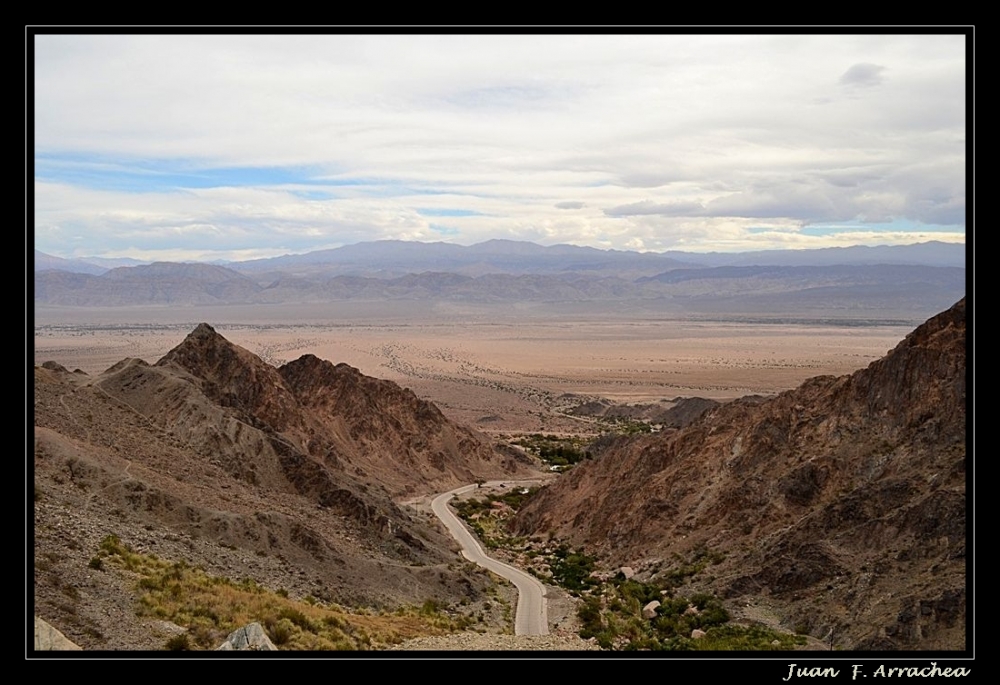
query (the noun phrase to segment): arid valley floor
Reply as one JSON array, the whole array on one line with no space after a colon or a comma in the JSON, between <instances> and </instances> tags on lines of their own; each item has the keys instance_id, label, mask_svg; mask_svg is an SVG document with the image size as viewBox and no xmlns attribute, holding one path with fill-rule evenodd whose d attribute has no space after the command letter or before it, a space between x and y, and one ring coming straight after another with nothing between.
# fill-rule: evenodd
<instances>
[{"instance_id":1,"label":"arid valley floor","mask_svg":"<svg viewBox=\"0 0 1000 685\"><path fill-rule=\"evenodd\" d=\"M36 311L35 364L51 361L95 375L128 356L153 362L179 343L199 322L207 322L228 339L276 365L308 353L335 363L346 362L368 375L391 380L436 403L447 416L490 434L542 431L584 433L596 431L589 421L557 411L576 401L564 395L595 396L622 403L655 403L681 397L702 397L722 401L752 394L768 395L792 388L811 376L849 374L885 354L919 322L835 320L781 322L693 319L588 315L518 316L513 312L424 312L382 303L369 309L355 304L332 313L316 308L269 310L257 307L74 310L52 308Z\"/></svg>"}]
</instances>

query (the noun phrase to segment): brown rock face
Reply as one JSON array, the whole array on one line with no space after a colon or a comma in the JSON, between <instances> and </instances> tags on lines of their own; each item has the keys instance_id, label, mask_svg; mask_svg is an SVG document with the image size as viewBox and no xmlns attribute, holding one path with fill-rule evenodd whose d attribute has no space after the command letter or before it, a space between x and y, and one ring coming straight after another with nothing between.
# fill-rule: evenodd
<instances>
[{"instance_id":1,"label":"brown rock face","mask_svg":"<svg viewBox=\"0 0 1000 685\"><path fill-rule=\"evenodd\" d=\"M252 422L261 423L279 432L301 421L297 411L296 401L276 370L245 349L230 343L206 323L198 326L184 341L157 362L157 366L174 366L183 369L199 380L203 392L219 405L235 410L243 418Z\"/></svg>"},{"instance_id":2,"label":"brown rock face","mask_svg":"<svg viewBox=\"0 0 1000 685\"><path fill-rule=\"evenodd\" d=\"M348 461L356 472L360 470L395 494L425 493L474 481L478 477L501 478L524 467L509 456L499 454L476 433L452 423L433 405L394 383L366 376L347 364L334 364L311 355L306 355L281 367L278 371L302 408L313 420L302 437L310 452L339 455L339 459Z\"/></svg>"},{"instance_id":3,"label":"brown rock face","mask_svg":"<svg viewBox=\"0 0 1000 685\"><path fill-rule=\"evenodd\" d=\"M480 478L503 478L523 467L508 456L501 456L478 434L450 423L434 405L391 382L368 377L346 364L335 365L309 354L276 369L246 350L228 342L205 323L200 325L178 346L156 363L158 367L176 367L190 374L203 393L236 418L266 435L279 460L318 472L294 479L298 490L314 488L306 483L323 475L306 463L348 472L359 480L384 486L393 496L423 494L442 490ZM240 459L247 459L248 450L241 450Z\"/></svg>"},{"instance_id":4,"label":"brown rock face","mask_svg":"<svg viewBox=\"0 0 1000 685\"><path fill-rule=\"evenodd\" d=\"M873 649L965 649L965 456L966 428L965 299L915 330L885 357L848 377L815 377L796 389L766 400L749 398L722 405L689 426L671 434L617 441L599 459L583 464L537 495L519 514L514 525L522 535L555 532L605 554L611 562L655 569L654 562L704 546L727 555L705 578L692 580L733 599L767 598L791 626L825 639L832 632L839 647Z\"/></svg>"}]
</instances>

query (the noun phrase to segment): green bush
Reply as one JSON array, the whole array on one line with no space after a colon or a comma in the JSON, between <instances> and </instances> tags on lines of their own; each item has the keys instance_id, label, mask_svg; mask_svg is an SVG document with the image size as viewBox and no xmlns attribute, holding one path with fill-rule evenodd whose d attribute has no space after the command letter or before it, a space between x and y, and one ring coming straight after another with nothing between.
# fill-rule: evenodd
<instances>
[{"instance_id":1,"label":"green bush","mask_svg":"<svg viewBox=\"0 0 1000 685\"><path fill-rule=\"evenodd\" d=\"M285 645L289 642L295 633L295 628L291 621L286 618L284 618L274 624L268 632L268 635L272 642L277 646Z\"/></svg>"},{"instance_id":2,"label":"green bush","mask_svg":"<svg viewBox=\"0 0 1000 685\"><path fill-rule=\"evenodd\" d=\"M186 632L175 635L168 639L165 645L165 648L170 651L186 651L191 650L191 643L188 635Z\"/></svg>"},{"instance_id":3,"label":"green bush","mask_svg":"<svg viewBox=\"0 0 1000 685\"><path fill-rule=\"evenodd\" d=\"M313 624L301 611L292 607L285 607L280 610L278 615L280 619L287 619L293 624L306 631L314 631Z\"/></svg>"}]
</instances>

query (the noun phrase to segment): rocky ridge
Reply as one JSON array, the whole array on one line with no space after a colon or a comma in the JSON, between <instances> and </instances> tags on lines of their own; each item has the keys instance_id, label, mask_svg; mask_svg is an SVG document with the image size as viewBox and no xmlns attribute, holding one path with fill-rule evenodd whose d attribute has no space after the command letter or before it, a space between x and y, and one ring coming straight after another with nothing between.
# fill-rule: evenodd
<instances>
[{"instance_id":1,"label":"rocky ridge","mask_svg":"<svg viewBox=\"0 0 1000 685\"><path fill-rule=\"evenodd\" d=\"M127 358L94 378L50 362L34 368L34 612L86 649L162 649L164 636L137 624L131 589L111 574L88 566L103 537L113 534L137 551L204 566L209 573L234 578L251 577L270 589L351 605L387 607L434 598L444 602L479 596L490 582L483 575L456 563L451 540L429 517L396 504L400 496L441 491L475 479L510 478L530 470L513 455L496 452L483 436L449 422L430 404L394 384L365 377L354 369L307 357L277 369L227 341L205 323L155 364Z\"/></svg>"},{"instance_id":2,"label":"rocky ridge","mask_svg":"<svg viewBox=\"0 0 1000 685\"><path fill-rule=\"evenodd\" d=\"M965 649L966 457L965 299L916 329L884 358L849 376L813 378L796 389L768 399L748 398L719 406L686 427L671 433L614 441L599 458L578 467L527 503L514 521L517 534L555 534L599 552L609 563L633 566L651 576L701 549L723 554L725 559L691 582L744 605L765 597L787 626L851 649Z\"/></svg>"}]
</instances>

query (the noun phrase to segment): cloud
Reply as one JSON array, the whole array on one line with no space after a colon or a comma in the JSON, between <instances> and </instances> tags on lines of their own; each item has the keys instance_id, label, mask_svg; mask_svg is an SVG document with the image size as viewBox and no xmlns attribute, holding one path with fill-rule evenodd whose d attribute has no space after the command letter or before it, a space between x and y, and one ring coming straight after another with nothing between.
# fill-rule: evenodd
<instances>
[{"instance_id":1,"label":"cloud","mask_svg":"<svg viewBox=\"0 0 1000 685\"><path fill-rule=\"evenodd\" d=\"M887 67L869 63L858 63L853 65L840 77L839 82L841 85L851 87L872 87L882 84L882 73Z\"/></svg>"},{"instance_id":2,"label":"cloud","mask_svg":"<svg viewBox=\"0 0 1000 685\"><path fill-rule=\"evenodd\" d=\"M610 217L641 216L650 215L675 216L698 216L704 214L704 206L698 202L677 201L664 203L657 203L647 200L605 209L604 214Z\"/></svg>"},{"instance_id":3,"label":"cloud","mask_svg":"<svg viewBox=\"0 0 1000 685\"><path fill-rule=\"evenodd\" d=\"M906 220L965 227L965 38L961 35L660 36L646 35L474 35L213 36L39 35L35 44L35 242L43 252L89 254L167 251L173 238L187 250L217 255L301 251L393 236L471 242L504 237L620 248L718 247L788 241L781 231L823 221ZM829 84L839 73L841 86L859 93L830 93ZM751 226L764 226L769 232L746 237Z\"/></svg>"}]
</instances>

